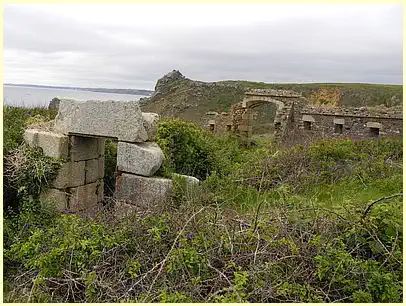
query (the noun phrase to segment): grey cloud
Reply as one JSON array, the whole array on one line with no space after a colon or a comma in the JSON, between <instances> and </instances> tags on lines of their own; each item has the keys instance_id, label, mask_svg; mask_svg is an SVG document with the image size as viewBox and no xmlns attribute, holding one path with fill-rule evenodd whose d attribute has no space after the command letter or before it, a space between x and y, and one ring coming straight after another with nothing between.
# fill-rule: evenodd
<instances>
[{"instance_id":1,"label":"grey cloud","mask_svg":"<svg viewBox=\"0 0 406 306\"><path fill-rule=\"evenodd\" d=\"M211 25L147 24L116 25L92 24L85 20L81 21L65 16L38 10L31 11L17 6L6 6L4 23L5 53L5 82L39 83L50 82L57 85L152 88L159 77L173 69L180 69L187 77L209 81L224 79L244 79L268 82L347 82L402 83L402 37L401 6L387 6L380 10L372 10L366 5L363 14L351 11L350 5L347 14L340 12L334 15L334 8L327 16L306 13L284 18L247 22L243 24Z\"/></svg>"}]
</instances>

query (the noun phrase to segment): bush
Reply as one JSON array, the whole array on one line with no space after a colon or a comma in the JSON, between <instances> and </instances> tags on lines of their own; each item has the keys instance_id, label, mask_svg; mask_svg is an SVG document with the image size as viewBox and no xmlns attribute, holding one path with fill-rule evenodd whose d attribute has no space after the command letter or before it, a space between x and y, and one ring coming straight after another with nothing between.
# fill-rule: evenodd
<instances>
[{"instance_id":1,"label":"bush","mask_svg":"<svg viewBox=\"0 0 406 306\"><path fill-rule=\"evenodd\" d=\"M14 107L10 106L3 106L3 142L3 154L6 155L10 150L15 149L22 144L23 140L23 136L24 130L28 123L32 123L33 117L38 116L35 118L41 117L43 121L46 121L54 119L56 115L56 111L45 108L40 107L32 108Z\"/></svg>"},{"instance_id":2,"label":"bush","mask_svg":"<svg viewBox=\"0 0 406 306\"><path fill-rule=\"evenodd\" d=\"M145 217L131 216L114 224L82 219L73 215L56 217L51 225L35 227L17 239L4 251L8 265L5 276L9 284L7 293L8 301L59 302L121 302L125 301L146 302L321 302L347 301L400 302L402 283L401 255L393 253L401 250L402 238L385 242L376 227L375 210L366 223L353 222L345 216L341 218L321 210L309 221L307 211L281 207L261 212L256 218L248 215L237 215L213 206L201 206L195 203L193 207L183 203L177 211ZM382 248L366 258L359 249L367 248L374 241L383 243L388 250L394 250L392 255ZM15 285L16 279L27 283L27 292ZM351 235L359 235L364 239L350 240ZM286 215L290 218L280 218Z\"/></svg>"},{"instance_id":3,"label":"bush","mask_svg":"<svg viewBox=\"0 0 406 306\"><path fill-rule=\"evenodd\" d=\"M35 200L38 199L41 190L49 185L49 184L55 177L58 170L62 165L63 161L54 159L50 157L45 156L40 148L30 148L25 145L21 145L20 147L9 152L9 154L4 157L4 209L7 214L11 210L18 211L21 205L22 201L28 198Z\"/></svg>"},{"instance_id":4,"label":"bush","mask_svg":"<svg viewBox=\"0 0 406 306\"><path fill-rule=\"evenodd\" d=\"M174 172L181 174L194 176L202 180L208 177L211 173L215 171L223 173L230 169L229 164L238 154L239 150L239 143L236 138L224 137L217 137L193 123L174 119L163 119L159 121L156 136L156 141L162 149L165 155L165 160L163 168L163 173L167 176Z\"/></svg>"},{"instance_id":5,"label":"bush","mask_svg":"<svg viewBox=\"0 0 406 306\"><path fill-rule=\"evenodd\" d=\"M117 155L117 143L107 138L105 141L104 164L104 196L113 196L114 191L115 189L116 177Z\"/></svg>"}]
</instances>

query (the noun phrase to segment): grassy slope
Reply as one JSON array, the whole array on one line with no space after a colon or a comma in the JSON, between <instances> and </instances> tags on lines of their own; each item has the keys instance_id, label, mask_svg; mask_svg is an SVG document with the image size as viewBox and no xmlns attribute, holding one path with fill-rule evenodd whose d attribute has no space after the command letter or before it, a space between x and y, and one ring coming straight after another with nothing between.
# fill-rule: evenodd
<instances>
[{"instance_id":1,"label":"grassy slope","mask_svg":"<svg viewBox=\"0 0 406 306\"><path fill-rule=\"evenodd\" d=\"M330 103L348 107L371 106L383 104L388 106L397 105L401 105L403 96L401 85L362 84L339 83L323 84L319 83L305 84L269 84L261 82L239 81L221 81L213 83L194 82L185 78L185 80L177 80L174 84L170 84L170 90L165 94L157 98L151 98L143 107L144 111L156 112L163 116L174 117L201 123L202 116L208 111L228 111L229 106L242 100L245 88L261 88L290 89L302 93L303 96L314 103Z\"/></svg>"},{"instance_id":2,"label":"grassy slope","mask_svg":"<svg viewBox=\"0 0 406 306\"><path fill-rule=\"evenodd\" d=\"M163 116L171 117L200 122L204 114L209 111L219 111L217 112L227 111L231 105L237 103L243 99L244 89L242 86L224 86L216 84L211 84L199 82L194 82L185 78L185 80L179 80L171 84L169 89L164 95L151 99L142 107L143 111L155 112Z\"/></svg>"}]
</instances>

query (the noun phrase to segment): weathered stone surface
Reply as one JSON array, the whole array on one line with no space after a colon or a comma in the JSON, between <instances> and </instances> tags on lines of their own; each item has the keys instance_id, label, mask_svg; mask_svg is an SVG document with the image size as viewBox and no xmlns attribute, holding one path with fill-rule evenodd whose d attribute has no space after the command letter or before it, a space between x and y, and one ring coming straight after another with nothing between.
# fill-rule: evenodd
<instances>
[{"instance_id":1,"label":"weathered stone surface","mask_svg":"<svg viewBox=\"0 0 406 306\"><path fill-rule=\"evenodd\" d=\"M335 123L333 124L340 124L344 125L345 123L345 119L339 118L334 118L333 122Z\"/></svg>"},{"instance_id":2,"label":"weathered stone surface","mask_svg":"<svg viewBox=\"0 0 406 306\"><path fill-rule=\"evenodd\" d=\"M99 143L98 146L99 152L99 156L104 156L105 150L105 139L101 138L98 139Z\"/></svg>"},{"instance_id":3,"label":"weathered stone surface","mask_svg":"<svg viewBox=\"0 0 406 306\"><path fill-rule=\"evenodd\" d=\"M119 219L121 219L128 216L132 214L136 211L136 207L132 205L118 201L115 203L114 210L114 216Z\"/></svg>"},{"instance_id":4,"label":"weathered stone surface","mask_svg":"<svg viewBox=\"0 0 406 306\"><path fill-rule=\"evenodd\" d=\"M138 102L134 101L129 102L117 101L93 101L80 102L73 100L61 100L58 114L56 118L55 131L66 134L73 134L95 136L116 138L119 140L131 142L143 142L148 140L148 135L144 125L144 120Z\"/></svg>"},{"instance_id":5,"label":"weathered stone surface","mask_svg":"<svg viewBox=\"0 0 406 306\"><path fill-rule=\"evenodd\" d=\"M88 137L74 136L70 136L71 148L71 153L70 151L72 161L80 161L84 160L95 159L101 156L100 152L104 149L104 141L103 139Z\"/></svg>"},{"instance_id":6,"label":"weathered stone surface","mask_svg":"<svg viewBox=\"0 0 406 306\"><path fill-rule=\"evenodd\" d=\"M95 159L87 160L85 162L85 183L87 184L92 183L104 177L104 158L97 158L99 159Z\"/></svg>"},{"instance_id":7,"label":"weathered stone surface","mask_svg":"<svg viewBox=\"0 0 406 306\"><path fill-rule=\"evenodd\" d=\"M98 181L99 185L98 183L97 192L97 199L98 203L102 203L104 199L104 179L103 181L102 179Z\"/></svg>"},{"instance_id":8,"label":"weathered stone surface","mask_svg":"<svg viewBox=\"0 0 406 306\"><path fill-rule=\"evenodd\" d=\"M56 188L62 189L63 188L80 186L85 184L85 164L84 160L79 162L68 162L64 164L59 170L57 176L53 182L52 181L52 186Z\"/></svg>"},{"instance_id":9,"label":"weathered stone surface","mask_svg":"<svg viewBox=\"0 0 406 306\"><path fill-rule=\"evenodd\" d=\"M27 144L32 147L37 145L38 141L38 130L34 129L26 129L24 132L24 139Z\"/></svg>"},{"instance_id":10,"label":"weathered stone surface","mask_svg":"<svg viewBox=\"0 0 406 306\"><path fill-rule=\"evenodd\" d=\"M151 178L134 175L132 174L123 173L117 177L115 195L116 199L130 202L135 205L145 206L158 204L167 204L171 202L172 190L172 180L163 178Z\"/></svg>"},{"instance_id":11,"label":"weathered stone surface","mask_svg":"<svg viewBox=\"0 0 406 306\"><path fill-rule=\"evenodd\" d=\"M172 174L174 178L178 177L180 178L184 178L186 180L187 184L192 185L198 185L200 182L200 180L195 177L191 176L183 175L176 173L174 173Z\"/></svg>"},{"instance_id":12,"label":"weathered stone surface","mask_svg":"<svg viewBox=\"0 0 406 306\"><path fill-rule=\"evenodd\" d=\"M371 128L375 128L382 129L382 124L378 122L367 122L366 125L366 127Z\"/></svg>"},{"instance_id":13,"label":"weathered stone surface","mask_svg":"<svg viewBox=\"0 0 406 306\"><path fill-rule=\"evenodd\" d=\"M159 115L155 113L142 113L143 118L144 122L144 127L147 132L149 141L153 141L155 138L155 136L157 127L157 123L159 119Z\"/></svg>"},{"instance_id":14,"label":"weathered stone surface","mask_svg":"<svg viewBox=\"0 0 406 306\"><path fill-rule=\"evenodd\" d=\"M160 148L156 143L150 142L135 144L128 143L122 142L118 142L117 149L117 167L119 171L128 172L144 176L151 176L155 174L158 170L162 164L164 158L164 154Z\"/></svg>"},{"instance_id":15,"label":"weathered stone surface","mask_svg":"<svg viewBox=\"0 0 406 306\"><path fill-rule=\"evenodd\" d=\"M70 188L70 193L69 208L72 212L76 212L89 211L94 212L101 208L100 193L102 189L100 185L104 183L102 181L98 181L93 183L80 186L74 188Z\"/></svg>"},{"instance_id":16,"label":"weathered stone surface","mask_svg":"<svg viewBox=\"0 0 406 306\"><path fill-rule=\"evenodd\" d=\"M32 129L27 129L24 133L24 138L28 145L33 147L36 146L41 147L45 155L56 158L64 158L68 157L69 140L68 136L51 132Z\"/></svg>"},{"instance_id":17,"label":"weathered stone surface","mask_svg":"<svg viewBox=\"0 0 406 306\"><path fill-rule=\"evenodd\" d=\"M40 193L40 200L43 202L52 203L58 211L64 211L68 206L68 195L65 191L52 188L49 188Z\"/></svg>"},{"instance_id":18,"label":"weathered stone surface","mask_svg":"<svg viewBox=\"0 0 406 306\"><path fill-rule=\"evenodd\" d=\"M312 116L308 115L303 115L302 117L302 121L313 122L315 122L315 120Z\"/></svg>"},{"instance_id":19,"label":"weathered stone surface","mask_svg":"<svg viewBox=\"0 0 406 306\"><path fill-rule=\"evenodd\" d=\"M50 110L54 110L58 111L60 102L60 99L56 97L52 99L49 104L48 109Z\"/></svg>"}]
</instances>

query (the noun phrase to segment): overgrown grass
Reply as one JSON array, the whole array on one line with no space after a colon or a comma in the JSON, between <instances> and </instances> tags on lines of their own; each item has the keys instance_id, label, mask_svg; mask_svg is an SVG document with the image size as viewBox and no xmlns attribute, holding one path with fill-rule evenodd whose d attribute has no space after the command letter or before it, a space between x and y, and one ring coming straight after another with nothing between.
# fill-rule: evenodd
<instances>
[{"instance_id":1,"label":"overgrown grass","mask_svg":"<svg viewBox=\"0 0 406 306\"><path fill-rule=\"evenodd\" d=\"M173 171L206 179L193 189L175 188L177 207L168 206L147 216L135 213L121 220L112 220L108 213L93 220L82 219L73 215L59 215L41 205L32 197L24 197L19 213L8 216L4 221L5 243L4 255L5 278L5 302L402 302L403 240L402 213L402 140L398 138L354 141L347 139L325 140L306 145L281 148L266 140L258 141L256 147L244 148L236 139L224 137L219 138L191 124L175 120L165 120L160 123L157 137L167 157L165 173Z\"/></svg>"}]
</instances>

